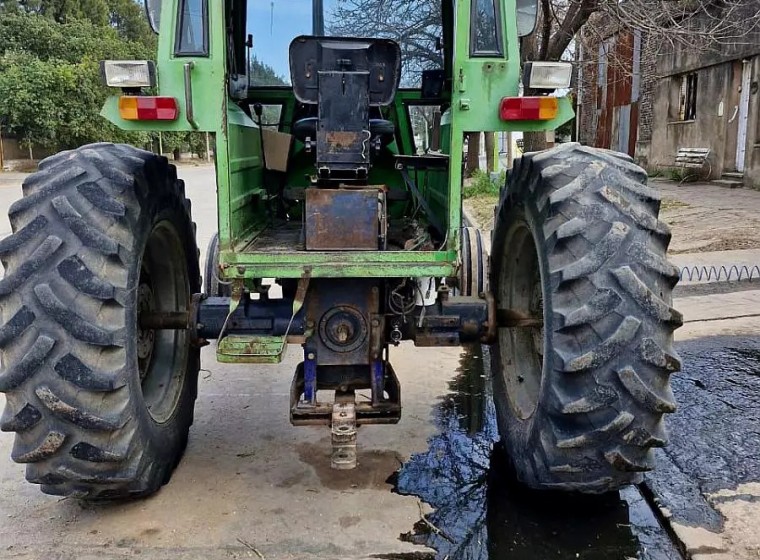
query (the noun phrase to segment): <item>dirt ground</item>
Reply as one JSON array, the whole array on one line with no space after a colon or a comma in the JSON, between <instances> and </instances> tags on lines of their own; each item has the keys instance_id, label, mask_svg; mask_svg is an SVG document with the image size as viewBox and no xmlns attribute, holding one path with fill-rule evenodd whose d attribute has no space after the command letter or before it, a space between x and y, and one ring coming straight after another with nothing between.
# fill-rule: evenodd
<instances>
[{"instance_id":1,"label":"dirt ground","mask_svg":"<svg viewBox=\"0 0 760 560\"><path fill-rule=\"evenodd\" d=\"M669 224L674 235L670 248L670 254L693 253L760 248L760 191L748 189L729 189L707 183L686 183L680 185L672 181L654 179L649 182L663 193L663 199L660 218ZM493 226L493 205L497 202L496 197L482 196L465 200L465 207L476 221L489 231Z\"/></svg>"},{"instance_id":2,"label":"dirt ground","mask_svg":"<svg viewBox=\"0 0 760 560\"><path fill-rule=\"evenodd\" d=\"M655 180L651 183L663 192L661 218L669 224L674 234L670 249L671 254L719 251L760 248L760 191L748 189L729 189L707 183L687 183L680 185L672 181Z\"/></svg>"}]
</instances>

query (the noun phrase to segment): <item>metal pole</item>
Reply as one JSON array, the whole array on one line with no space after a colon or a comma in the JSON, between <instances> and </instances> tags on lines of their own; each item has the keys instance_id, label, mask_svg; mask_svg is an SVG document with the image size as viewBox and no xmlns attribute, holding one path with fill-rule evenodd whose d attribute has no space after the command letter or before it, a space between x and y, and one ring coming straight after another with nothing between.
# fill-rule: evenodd
<instances>
[{"instance_id":1,"label":"metal pole","mask_svg":"<svg viewBox=\"0 0 760 560\"><path fill-rule=\"evenodd\" d=\"M208 132L205 133L206 149L206 158L207 162L211 161L210 149L210 145L209 134Z\"/></svg>"},{"instance_id":2,"label":"metal pole","mask_svg":"<svg viewBox=\"0 0 760 560\"><path fill-rule=\"evenodd\" d=\"M324 19L324 5L323 0L313 0L313 35L318 36L324 36L325 32Z\"/></svg>"},{"instance_id":3,"label":"metal pole","mask_svg":"<svg viewBox=\"0 0 760 560\"><path fill-rule=\"evenodd\" d=\"M2 136L2 129L0 126L0 170L1 172L4 168L4 152Z\"/></svg>"}]
</instances>

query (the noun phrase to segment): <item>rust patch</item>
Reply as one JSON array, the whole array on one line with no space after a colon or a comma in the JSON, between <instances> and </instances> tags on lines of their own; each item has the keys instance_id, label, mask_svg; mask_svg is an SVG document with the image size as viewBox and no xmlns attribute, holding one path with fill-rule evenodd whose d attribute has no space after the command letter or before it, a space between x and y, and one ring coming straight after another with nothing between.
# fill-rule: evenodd
<instances>
[{"instance_id":1,"label":"rust patch","mask_svg":"<svg viewBox=\"0 0 760 560\"><path fill-rule=\"evenodd\" d=\"M342 131L333 131L331 132L327 132L325 136L326 143L329 145L330 151L341 151L352 146L361 141L362 132Z\"/></svg>"}]
</instances>

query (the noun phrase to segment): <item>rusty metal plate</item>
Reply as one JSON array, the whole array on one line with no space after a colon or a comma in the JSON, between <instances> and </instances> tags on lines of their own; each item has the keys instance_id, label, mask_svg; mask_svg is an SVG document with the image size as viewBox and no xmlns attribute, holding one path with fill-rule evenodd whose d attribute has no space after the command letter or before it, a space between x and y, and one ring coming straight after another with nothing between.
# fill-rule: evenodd
<instances>
[{"instance_id":1,"label":"rusty metal plate","mask_svg":"<svg viewBox=\"0 0 760 560\"><path fill-rule=\"evenodd\" d=\"M306 192L306 250L379 250L379 230L380 224L379 195L380 191L376 189L328 189L308 188Z\"/></svg>"}]
</instances>

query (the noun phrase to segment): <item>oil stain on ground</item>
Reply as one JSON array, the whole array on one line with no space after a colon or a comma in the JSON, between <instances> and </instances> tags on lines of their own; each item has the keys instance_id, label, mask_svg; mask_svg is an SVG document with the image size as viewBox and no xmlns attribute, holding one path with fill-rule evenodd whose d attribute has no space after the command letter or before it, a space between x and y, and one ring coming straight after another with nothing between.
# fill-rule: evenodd
<instances>
[{"instance_id":1,"label":"oil stain on ground","mask_svg":"<svg viewBox=\"0 0 760 560\"><path fill-rule=\"evenodd\" d=\"M760 340L741 337L711 337L682 343L676 346L682 360L682 371L672 376L671 381L678 406L677 412L668 418L668 430L671 435L669 446L658 451L655 471L647 475L646 484L680 524L703 527L713 531L722 530L723 519L704 496L725 489L734 489L741 484L760 481Z\"/></svg>"},{"instance_id":2,"label":"oil stain on ground","mask_svg":"<svg viewBox=\"0 0 760 560\"><path fill-rule=\"evenodd\" d=\"M462 356L458 375L450 384L451 391L436 407L434 418L440 433L429 441L429 451L413 456L395 475L395 492L415 496L435 509L400 538L437 550L430 558L454 560L600 559L609 560L636 558L657 560L681 558L636 488L600 497L576 496L527 490L517 483L499 446L494 407L486 374L488 357L479 346L468 349Z\"/></svg>"}]
</instances>

